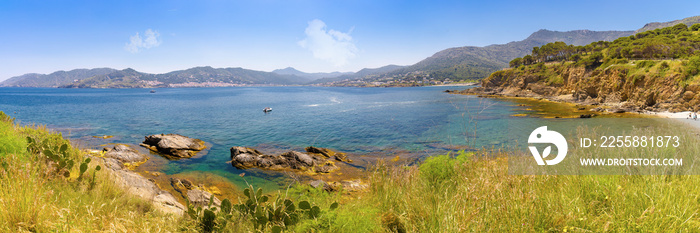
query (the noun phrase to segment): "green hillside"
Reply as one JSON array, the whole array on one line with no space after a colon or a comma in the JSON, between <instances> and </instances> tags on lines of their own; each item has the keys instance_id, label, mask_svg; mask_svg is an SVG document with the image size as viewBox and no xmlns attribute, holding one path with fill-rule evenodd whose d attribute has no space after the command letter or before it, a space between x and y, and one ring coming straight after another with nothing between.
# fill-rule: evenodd
<instances>
[{"instance_id":1,"label":"green hillside","mask_svg":"<svg viewBox=\"0 0 700 233\"><path fill-rule=\"evenodd\" d=\"M4 86L7 87L56 87L68 84L73 82L76 80L80 80L94 76L107 74L116 71L115 69L107 68L97 68L93 69L76 69L69 71L59 71L48 74L38 74L34 73L13 77L0 83L0 87Z\"/></svg>"},{"instance_id":2,"label":"green hillside","mask_svg":"<svg viewBox=\"0 0 700 233\"><path fill-rule=\"evenodd\" d=\"M544 30L539 30L524 40L502 44L479 47L469 46L445 49L413 65L378 75L359 77L363 82L378 82L411 83L415 84L424 80L435 82L477 80L486 77L493 72L506 67L511 59L528 54L533 47L557 41L581 45L597 41L610 41L623 36L630 36L633 31L598 31L580 30L563 32ZM353 86L354 79L349 81L333 84L344 86Z\"/></svg>"},{"instance_id":3,"label":"green hillside","mask_svg":"<svg viewBox=\"0 0 700 233\"><path fill-rule=\"evenodd\" d=\"M292 85L304 83L304 79L293 75L284 75L268 72L250 70L239 68L213 68L208 66L206 67L196 67L185 70L175 71L163 74L152 74L142 73L129 68L80 80L60 87L69 88L142 88L165 87L192 87L215 86L256 85Z\"/></svg>"},{"instance_id":4,"label":"green hillside","mask_svg":"<svg viewBox=\"0 0 700 233\"><path fill-rule=\"evenodd\" d=\"M628 111L650 110L655 111L684 111L689 109L700 110L700 41L700 24L696 24L689 28L683 23L675 26L638 33L631 36L618 38L612 42L597 42L584 46L567 45L561 42L550 43L540 47L533 48L531 55L513 59L510 63L511 68L495 72L481 82L482 87L469 91L517 96L538 96L549 97L566 101L593 104L598 103Z\"/></svg>"},{"instance_id":5,"label":"green hillside","mask_svg":"<svg viewBox=\"0 0 700 233\"><path fill-rule=\"evenodd\" d=\"M692 16L694 17L690 17L679 20L676 20L668 22L654 22L646 24L645 26L635 31L635 33L638 33L657 29L661 28L670 27L681 23L686 25L690 27L691 26L695 24L700 23L700 16Z\"/></svg>"},{"instance_id":6,"label":"green hillside","mask_svg":"<svg viewBox=\"0 0 700 233\"><path fill-rule=\"evenodd\" d=\"M445 49L413 65L383 74L370 76L356 77L362 81L348 80L343 83L337 83L333 85L349 86L365 85L372 82L393 83L398 83L418 85L426 84L417 82L428 81L432 83L448 81L478 80L486 77L493 72L508 67L510 60L517 57L523 57L531 52L532 48L558 41L573 45L580 46L600 41L612 41L621 37L626 37L636 33L675 25L681 23L691 25L700 22L700 15L683 19L661 23L649 23L635 32L631 31L601 31L579 30L564 32L545 30L540 30L532 34L525 40L482 47L469 46Z\"/></svg>"}]
</instances>

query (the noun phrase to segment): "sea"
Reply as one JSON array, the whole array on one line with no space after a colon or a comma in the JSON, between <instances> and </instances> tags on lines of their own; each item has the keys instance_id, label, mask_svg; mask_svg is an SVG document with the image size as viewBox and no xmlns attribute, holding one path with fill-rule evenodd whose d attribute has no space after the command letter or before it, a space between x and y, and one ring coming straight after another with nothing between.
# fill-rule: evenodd
<instances>
[{"instance_id":1,"label":"sea","mask_svg":"<svg viewBox=\"0 0 700 233\"><path fill-rule=\"evenodd\" d=\"M323 147L347 153L353 157L369 156L391 158L397 155L418 160L432 156L466 150L518 147L524 143L532 130L542 125L565 126L573 132L576 125L585 124L602 125L606 127L638 127L641 123L621 123L617 121L613 124L588 119L533 117L528 116L537 106L519 101L446 93L446 89L463 89L467 87L353 88L349 87L221 87L217 88L170 88L146 89L72 89L50 88L0 88L0 110L15 118L18 123L25 125L44 125L85 147L97 149L119 143L137 146L147 135L174 133L207 141L208 148L204 155L189 159L168 161L157 170L165 174L196 172L216 174L240 185L239 174L246 172L229 165L231 146L253 147L268 153L289 150L301 150L308 146ZM271 179L264 173L259 173L256 182L263 183ZM114 136L108 139L94 138L103 135ZM262 111L265 107L273 108L268 114Z\"/></svg>"}]
</instances>

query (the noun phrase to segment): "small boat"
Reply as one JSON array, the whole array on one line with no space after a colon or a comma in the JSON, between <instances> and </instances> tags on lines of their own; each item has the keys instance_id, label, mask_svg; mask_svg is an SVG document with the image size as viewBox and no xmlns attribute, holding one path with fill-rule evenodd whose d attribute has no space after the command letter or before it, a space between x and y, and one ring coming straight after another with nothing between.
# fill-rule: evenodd
<instances>
[{"instance_id":1,"label":"small boat","mask_svg":"<svg viewBox=\"0 0 700 233\"><path fill-rule=\"evenodd\" d=\"M267 113L272 111L272 108L268 107L267 107L263 109L263 112Z\"/></svg>"},{"instance_id":2,"label":"small boat","mask_svg":"<svg viewBox=\"0 0 700 233\"><path fill-rule=\"evenodd\" d=\"M150 93L156 93L156 91L154 90L150 90Z\"/></svg>"}]
</instances>

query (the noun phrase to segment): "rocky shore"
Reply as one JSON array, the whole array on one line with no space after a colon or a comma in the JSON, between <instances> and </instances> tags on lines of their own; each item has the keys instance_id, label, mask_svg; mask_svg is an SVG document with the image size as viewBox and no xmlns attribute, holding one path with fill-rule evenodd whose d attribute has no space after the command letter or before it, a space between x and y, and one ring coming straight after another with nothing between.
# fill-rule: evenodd
<instances>
[{"instance_id":1,"label":"rocky shore","mask_svg":"<svg viewBox=\"0 0 700 233\"><path fill-rule=\"evenodd\" d=\"M692 110L700 110L700 86L694 84L682 85L678 80L680 74L669 72L665 75L658 73L629 73L635 71L621 66L611 66L605 69L589 70L583 67L578 67L564 64L555 63L522 69L517 68L507 69L495 72L480 82L481 86L451 93L476 95L485 96L524 97L593 106L592 111L617 113L624 112L676 112Z\"/></svg>"},{"instance_id":2,"label":"rocky shore","mask_svg":"<svg viewBox=\"0 0 700 233\"><path fill-rule=\"evenodd\" d=\"M518 90L502 88L494 88L476 87L460 91L452 91L448 93L454 94L475 95L485 98L520 98L541 101L547 101L572 104L575 106L575 110L581 111L581 114L575 114L580 118L589 118L604 114L621 113L649 113L653 111L642 108L629 102L605 102L601 103L589 100L581 100L577 99L571 95L565 95L553 96L537 94L537 93L526 90Z\"/></svg>"},{"instance_id":3,"label":"rocky shore","mask_svg":"<svg viewBox=\"0 0 700 233\"><path fill-rule=\"evenodd\" d=\"M154 207L164 212L179 215L183 214L187 209L183 204L183 200L197 207L207 208L209 201L213 199L213 206L219 206L221 202L222 192L216 187L193 182L190 178L185 178L181 175L173 176L167 176L157 172L149 172L140 167L148 162L150 157L127 145L117 144L99 151L90 151L90 157L102 164L117 186L121 187L128 193L153 203ZM290 151L276 155L265 154L253 148L235 146L230 148L232 166L241 169L257 168L270 171L293 171L300 175L309 176L305 179L313 187L320 188L329 192L333 191L344 190L353 192L364 190L369 186L360 179L337 179L337 177L347 177L341 175L334 178L326 176L321 181L320 177L310 178L315 175L337 173L341 168L336 163L348 164L354 162L344 153L325 148L306 147L304 152ZM157 159L161 163L173 159L184 159L189 158L206 148L205 143L201 140L175 134L158 134L146 136L144 141L140 145L168 160ZM146 170L154 169L151 167Z\"/></svg>"},{"instance_id":4,"label":"rocky shore","mask_svg":"<svg viewBox=\"0 0 700 233\"><path fill-rule=\"evenodd\" d=\"M92 156L93 159L104 165L105 169L113 179L116 185L123 188L126 192L151 202L155 208L167 213L182 215L187 208L176 200L177 199L169 192L162 189L152 180L150 180L135 172L125 165L126 163L137 162L146 160L146 156L139 153L125 145L116 145L111 148L104 148L104 156Z\"/></svg>"},{"instance_id":5,"label":"rocky shore","mask_svg":"<svg viewBox=\"0 0 700 233\"><path fill-rule=\"evenodd\" d=\"M272 170L293 170L314 173L328 173L333 172L339 169L335 164L334 160L342 162L352 162L345 154L333 151L325 148L307 147L306 149L307 153L292 151L286 152L279 155L272 155L264 154L255 149L251 148L235 146L230 149L231 153L231 165L239 169L258 168Z\"/></svg>"}]
</instances>

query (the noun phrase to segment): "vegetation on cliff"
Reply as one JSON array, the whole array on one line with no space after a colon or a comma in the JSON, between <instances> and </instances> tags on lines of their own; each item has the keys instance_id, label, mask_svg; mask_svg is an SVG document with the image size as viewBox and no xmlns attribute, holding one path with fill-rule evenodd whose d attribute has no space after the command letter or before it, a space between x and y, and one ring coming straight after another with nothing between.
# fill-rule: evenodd
<instances>
[{"instance_id":1,"label":"vegetation on cliff","mask_svg":"<svg viewBox=\"0 0 700 233\"><path fill-rule=\"evenodd\" d=\"M494 93L524 96L541 96L560 97L565 100L592 103L624 103L630 108L648 110L670 110L679 111L694 108L700 103L700 81L698 76L700 69L700 24L696 24L689 28L682 23L675 26L643 32L627 37L622 37L610 42L601 41L582 46L567 45L562 42L556 42L533 48L532 54L511 60L510 64L511 68L495 72L482 81L482 86Z\"/></svg>"}]
</instances>

